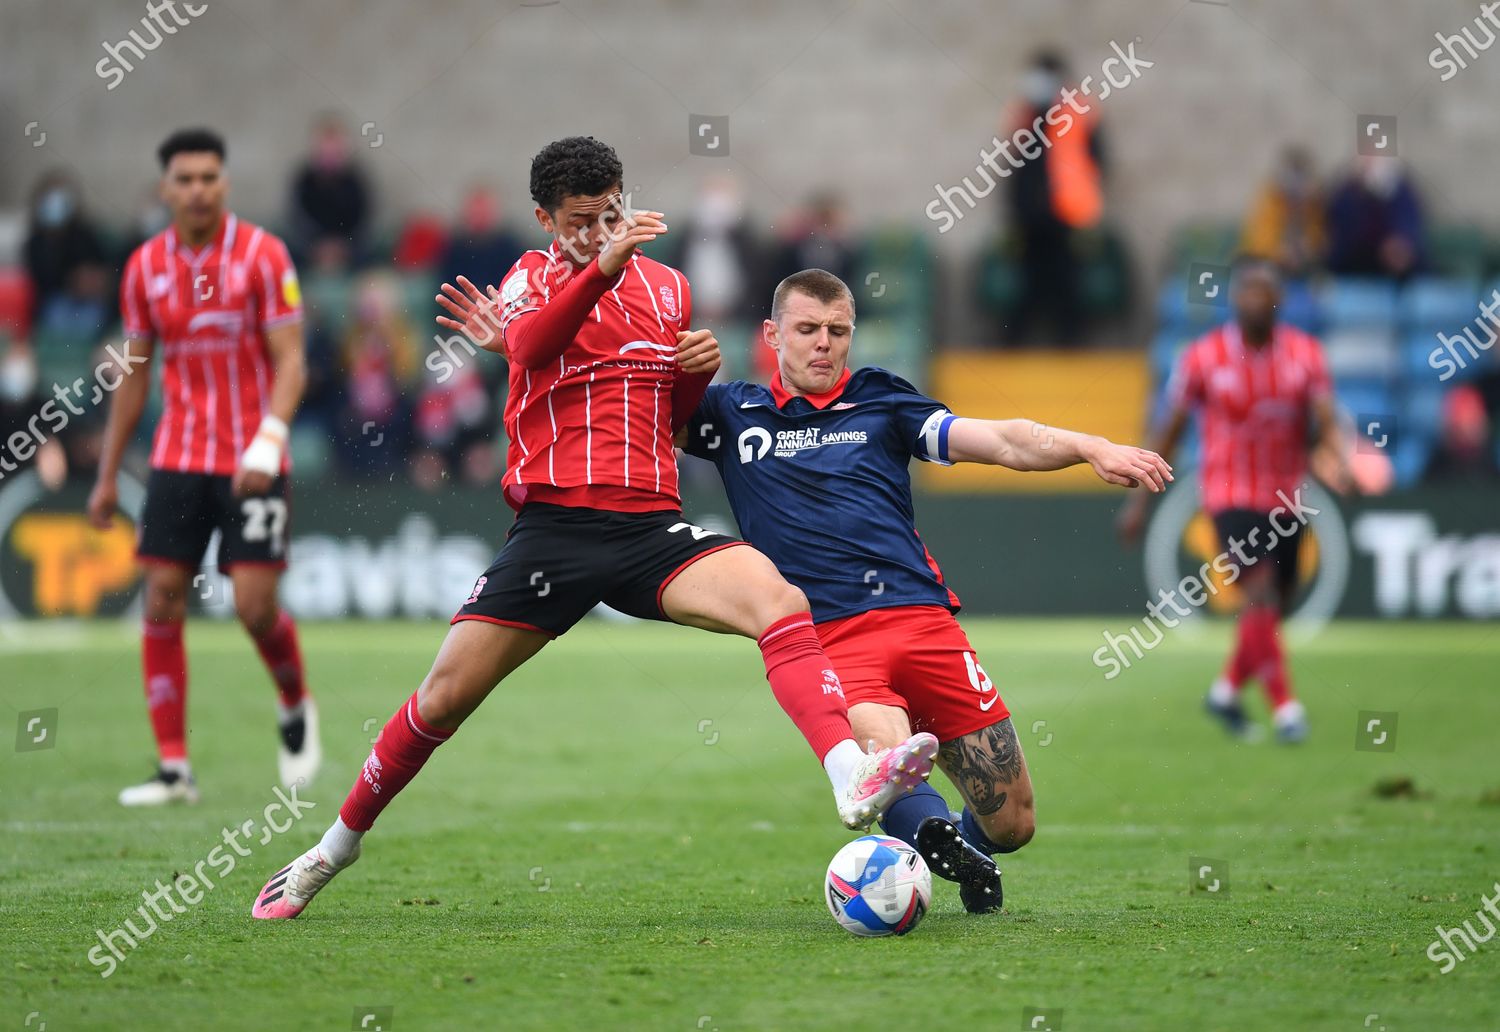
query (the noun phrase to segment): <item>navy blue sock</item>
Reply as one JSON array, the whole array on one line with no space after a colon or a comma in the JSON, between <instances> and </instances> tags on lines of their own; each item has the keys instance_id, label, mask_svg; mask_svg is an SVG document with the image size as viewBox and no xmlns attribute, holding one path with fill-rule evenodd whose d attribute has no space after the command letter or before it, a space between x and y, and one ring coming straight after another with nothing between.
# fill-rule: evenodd
<instances>
[{"instance_id":1,"label":"navy blue sock","mask_svg":"<svg viewBox=\"0 0 1500 1032\"><path fill-rule=\"evenodd\" d=\"M965 806L959 824L960 830L965 841L986 855L991 857L998 852L1007 852L1004 848L990 840L984 833L970 810Z\"/></svg>"},{"instance_id":2,"label":"navy blue sock","mask_svg":"<svg viewBox=\"0 0 1500 1032\"><path fill-rule=\"evenodd\" d=\"M946 819L951 815L948 806L942 795L929 785L924 783L896 800L887 810L880 822L881 828L889 835L916 847L916 832L921 823L929 817L938 816Z\"/></svg>"}]
</instances>

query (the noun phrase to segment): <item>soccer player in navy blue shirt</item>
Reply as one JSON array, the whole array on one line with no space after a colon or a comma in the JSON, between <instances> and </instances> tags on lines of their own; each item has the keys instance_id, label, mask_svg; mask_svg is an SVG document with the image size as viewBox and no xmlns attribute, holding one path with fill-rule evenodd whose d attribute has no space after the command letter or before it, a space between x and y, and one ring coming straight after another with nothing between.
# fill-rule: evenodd
<instances>
[{"instance_id":1,"label":"soccer player in navy blue shirt","mask_svg":"<svg viewBox=\"0 0 1500 1032\"><path fill-rule=\"evenodd\" d=\"M938 761L963 796L964 810L955 820L941 794L926 784L892 804L881 820L885 831L917 847L937 875L959 883L964 906L974 913L1001 908L1001 877L991 856L1018 849L1032 838L1035 826L1033 786L1007 708L954 616L960 605L916 531L908 468L912 457L935 463L976 462L1029 471L1054 470L1086 462L1108 483L1160 492L1172 478L1170 466L1154 452L1020 419L995 421L961 418L890 371L870 366L852 372L847 363L854 327L854 297L846 284L831 273L815 269L796 273L779 284L763 331L779 362L769 386L740 381L711 386L678 440L688 452L715 463L744 538L771 558L784 577L807 594L820 641L843 683L856 740L883 746L904 741L915 729L933 732L941 743Z\"/></svg>"}]
</instances>

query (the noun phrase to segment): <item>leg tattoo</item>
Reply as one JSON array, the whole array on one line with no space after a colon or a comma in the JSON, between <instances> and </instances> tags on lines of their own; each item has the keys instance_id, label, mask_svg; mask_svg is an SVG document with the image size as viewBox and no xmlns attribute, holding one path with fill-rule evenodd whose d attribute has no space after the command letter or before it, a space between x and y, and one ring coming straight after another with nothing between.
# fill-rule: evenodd
<instances>
[{"instance_id":1,"label":"leg tattoo","mask_svg":"<svg viewBox=\"0 0 1500 1032\"><path fill-rule=\"evenodd\" d=\"M1024 768L1021 753L1010 718L1006 719L981 730L943 744L940 751L941 764L977 815L984 816L999 812L1007 802L1008 792L999 790L999 786L1015 783Z\"/></svg>"}]
</instances>

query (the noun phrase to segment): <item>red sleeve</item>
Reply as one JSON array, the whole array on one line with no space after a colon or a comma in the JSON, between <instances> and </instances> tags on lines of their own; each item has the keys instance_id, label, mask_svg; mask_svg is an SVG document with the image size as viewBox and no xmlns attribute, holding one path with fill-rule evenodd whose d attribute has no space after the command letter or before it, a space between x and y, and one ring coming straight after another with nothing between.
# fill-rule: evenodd
<instances>
[{"instance_id":1,"label":"red sleeve","mask_svg":"<svg viewBox=\"0 0 1500 1032\"><path fill-rule=\"evenodd\" d=\"M1317 338L1310 336L1306 338L1308 346L1307 370L1308 374L1308 393L1310 399L1317 399L1332 394L1332 382L1323 348Z\"/></svg>"},{"instance_id":2,"label":"red sleeve","mask_svg":"<svg viewBox=\"0 0 1500 1032\"><path fill-rule=\"evenodd\" d=\"M527 254L518 262L501 286L501 331L509 360L528 370L538 369L558 358L573 341L587 316L610 286L610 282L599 269L596 260L591 262L558 291L551 291L546 282L545 257Z\"/></svg>"},{"instance_id":3,"label":"red sleeve","mask_svg":"<svg viewBox=\"0 0 1500 1032\"><path fill-rule=\"evenodd\" d=\"M251 268L252 286L258 302L260 325L262 331L302 321L303 307L297 274L287 249L281 239L266 233L259 247Z\"/></svg>"},{"instance_id":4,"label":"red sleeve","mask_svg":"<svg viewBox=\"0 0 1500 1032\"><path fill-rule=\"evenodd\" d=\"M142 268L142 255L145 244L131 255L127 263L120 289L120 309L124 337L150 341L155 335L151 320L144 275Z\"/></svg>"},{"instance_id":5,"label":"red sleeve","mask_svg":"<svg viewBox=\"0 0 1500 1032\"><path fill-rule=\"evenodd\" d=\"M672 418L671 428L673 433L685 426L691 419L716 373L687 374L679 370L674 379L671 398ZM679 327L681 331L691 331L691 294L686 278L678 276L681 299L681 316Z\"/></svg>"},{"instance_id":6,"label":"red sleeve","mask_svg":"<svg viewBox=\"0 0 1500 1032\"><path fill-rule=\"evenodd\" d=\"M1202 345L1200 340L1189 346L1180 357L1168 385L1166 396L1168 404L1174 409L1185 409L1195 407L1201 403L1204 397L1204 385L1201 364Z\"/></svg>"}]
</instances>

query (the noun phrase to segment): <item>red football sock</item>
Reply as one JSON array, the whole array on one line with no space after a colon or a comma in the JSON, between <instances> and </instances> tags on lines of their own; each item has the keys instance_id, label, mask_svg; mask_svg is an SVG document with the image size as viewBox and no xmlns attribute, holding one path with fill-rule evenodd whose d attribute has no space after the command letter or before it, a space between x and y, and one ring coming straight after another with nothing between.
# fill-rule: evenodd
<instances>
[{"instance_id":1,"label":"red football sock","mask_svg":"<svg viewBox=\"0 0 1500 1032\"><path fill-rule=\"evenodd\" d=\"M1279 638L1280 614L1274 609L1268 607L1261 610L1260 643L1261 665L1258 673L1273 711L1291 699L1291 694L1284 655Z\"/></svg>"},{"instance_id":2,"label":"red football sock","mask_svg":"<svg viewBox=\"0 0 1500 1032\"><path fill-rule=\"evenodd\" d=\"M842 687L819 641L809 612L802 612L782 619L768 627L758 640L766 667L768 681L779 704L804 736L821 762L830 750L841 741L853 738Z\"/></svg>"},{"instance_id":3,"label":"red football sock","mask_svg":"<svg viewBox=\"0 0 1500 1032\"><path fill-rule=\"evenodd\" d=\"M154 622L147 620L143 628L143 672L148 710L161 761L186 761L185 718L187 683L187 669L181 621Z\"/></svg>"},{"instance_id":4,"label":"red football sock","mask_svg":"<svg viewBox=\"0 0 1500 1032\"><path fill-rule=\"evenodd\" d=\"M1236 644L1222 675L1234 691L1238 692L1259 666L1258 643L1256 628L1255 607L1246 607L1240 612L1236 627Z\"/></svg>"},{"instance_id":5,"label":"red football sock","mask_svg":"<svg viewBox=\"0 0 1500 1032\"><path fill-rule=\"evenodd\" d=\"M340 816L346 826L356 831L366 831L389 803L413 778L438 746L450 738L454 732L433 727L423 720L417 710L417 696L415 692L394 714L382 730L340 811Z\"/></svg>"},{"instance_id":6,"label":"red football sock","mask_svg":"<svg viewBox=\"0 0 1500 1032\"><path fill-rule=\"evenodd\" d=\"M305 694L304 671L295 622L287 611L281 610L273 627L260 637L253 639L259 653L274 680L282 705L289 708L301 701Z\"/></svg>"}]
</instances>

